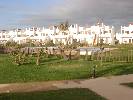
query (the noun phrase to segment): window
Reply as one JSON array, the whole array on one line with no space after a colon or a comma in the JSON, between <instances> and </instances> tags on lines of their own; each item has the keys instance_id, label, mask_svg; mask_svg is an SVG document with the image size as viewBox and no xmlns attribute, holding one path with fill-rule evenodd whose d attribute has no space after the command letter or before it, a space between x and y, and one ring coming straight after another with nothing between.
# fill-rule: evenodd
<instances>
[{"instance_id":1,"label":"window","mask_svg":"<svg viewBox=\"0 0 133 100\"><path fill-rule=\"evenodd\" d=\"M35 34L35 36L38 36L38 34Z\"/></svg>"},{"instance_id":2,"label":"window","mask_svg":"<svg viewBox=\"0 0 133 100\"><path fill-rule=\"evenodd\" d=\"M2 38L5 38L5 35L3 35Z\"/></svg>"},{"instance_id":3,"label":"window","mask_svg":"<svg viewBox=\"0 0 133 100\"><path fill-rule=\"evenodd\" d=\"M108 33L108 31L104 31L104 34Z\"/></svg>"},{"instance_id":4,"label":"window","mask_svg":"<svg viewBox=\"0 0 133 100\"><path fill-rule=\"evenodd\" d=\"M124 33L124 30L122 30L122 33Z\"/></svg>"},{"instance_id":5,"label":"window","mask_svg":"<svg viewBox=\"0 0 133 100\"><path fill-rule=\"evenodd\" d=\"M74 28L74 25L72 25L72 28Z\"/></svg>"},{"instance_id":6,"label":"window","mask_svg":"<svg viewBox=\"0 0 133 100\"><path fill-rule=\"evenodd\" d=\"M129 31L124 32L128 34L129 34Z\"/></svg>"},{"instance_id":7,"label":"window","mask_svg":"<svg viewBox=\"0 0 133 100\"><path fill-rule=\"evenodd\" d=\"M131 43L131 39L129 39L129 43Z\"/></svg>"},{"instance_id":8,"label":"window","mask_svg":"<svg viewBox=\"0 0 133 100\"><path fill-rule=\"evenodd\" d=\"M21 37L21 35L17 35L17 37Z\"/></svg>"}]
</instances>

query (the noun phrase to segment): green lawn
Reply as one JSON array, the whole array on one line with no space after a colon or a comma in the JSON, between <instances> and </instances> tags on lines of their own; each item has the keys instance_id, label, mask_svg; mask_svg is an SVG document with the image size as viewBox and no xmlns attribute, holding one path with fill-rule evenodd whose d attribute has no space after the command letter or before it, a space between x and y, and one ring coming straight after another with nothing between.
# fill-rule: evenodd
<instances>
[{"instance_id":1,"label":"green lawn","mask_svg":"<svg viewBox=\"0 0 133 100\"><path fill-rule=\"evenodd\" d=\"M4 94L0 94L0 100L106 100L106 99L89 90L87 89L66 89L64 90L57 90L44 92L40 92L24 93L20 93Z\"/></svg>"},{"instance_id":2,"label":"green lawn","mask_svg":"<svg viewBox=\"0 0 133 100\"><path fill-rule=\"evenodd\" d=\"M127 86L133 88L133 82L129 83L122 83L121 85Z\"/></svg>"},{"instance_id":3,"label":"green lawn","mask_svg":"<svg viewBox=\"0 0 133 100\"><path fill-rule=\"evenodd\" d=\"M36 66L34 61L32 60L30 64L26 64L24 65L18 66L12 63L11 58L8 56L10 55L0 54L0 83L5 83L24 82L29 82L38 81L57 80L64 80L79 79L83 79L92 77L93 70L92 70L95 65L97 64L98 66L96 69L96 71L97 77L114 75L133 74L133 64L131 63L119 63L107 62L103 62L102 66L100 66L100 62L98 61L92 61L78 60L66 61L55 57L43 59L43 60L40 66Z\"/></svg>"},{"instance_id":4,"label":"green lawn","mask_svg":"<svg viewBox=\"0 0 133 100\"><path fill-rule=\"evenodd\" d=\"M34 61L33 63L33 61L29 64L18 66L12 63L11 58L7 55L5 55L1 54L0 57L0 83L5 83L24 82L38 81L57 80L64 80L79 79L83 79L92 77L93 70L93 66L97 64L99 66L96 68L96 72L98 77L103 76L117 75L128 74L132 74L133 72L133 64L131 63L117 63L107 62L103 62L102 66L100 66L100 62L96 61L75 60L70 61L66 61L61 59L55 58L49 58L43 59L43 60L40 66L36 66Z\"/></svg>"}]
</instances>

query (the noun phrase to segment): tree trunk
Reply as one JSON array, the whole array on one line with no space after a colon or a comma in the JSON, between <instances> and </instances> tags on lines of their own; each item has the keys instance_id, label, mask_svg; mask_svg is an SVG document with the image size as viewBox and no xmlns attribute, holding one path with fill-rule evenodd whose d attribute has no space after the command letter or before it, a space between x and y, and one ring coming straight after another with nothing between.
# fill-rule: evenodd
<instances>
[{"instance_id":1,"label":"tree trunk","mask_svg":"<svg viewBox=\"0 0 133 100\"><path fill-rule=\"evenodd\" d=\"M60 53L61 57L62 57L66 60L68 60L68 57L65 55L64 50L65 49L59 48Z\"/></svg>"},{"instance_id":2,"label":"tree trunk","mask_svg":"<svg viewBox=\"0 0 133 100\"><path fill-rule=\"evenodd\" d=\"M71 59L71 54L72 50L70 50L69 55L69 59L67 60L71 60L72 58Z\"/></svg>"},{"instance_id":3,"label":"tree trunk","mask_svg":"<svg viewBox=\"0 0 133 100\"><path fill-rule=\"evenodd\" d=\"M36 65L40 65L40 52L38 48L37 52Z\"/></svg>"},{"instance_id":4,"label":"tree trunk","mask_svg":"<svg viewBox=\"0 0 133 100\"><path fill-rule=\"evenodd\" d=\"M88 50L86 48L86 53L85 60L88 60Z\"/></svg>"},{"instance_id":5,"label":"tree trunk","mask_svg":"<svg viewBox=\"0 0 133 100\"><path fill-rule=\"evenodd\" d=\"M37 54L36 65L40 65L40 56L38 55Z\"/></svg>"}]
</instances>

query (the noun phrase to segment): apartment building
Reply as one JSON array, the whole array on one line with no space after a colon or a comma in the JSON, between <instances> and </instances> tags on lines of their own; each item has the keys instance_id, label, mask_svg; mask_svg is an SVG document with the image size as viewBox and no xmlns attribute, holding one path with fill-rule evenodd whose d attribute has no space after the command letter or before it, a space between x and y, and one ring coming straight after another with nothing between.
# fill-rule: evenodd
<instances>
[{"instance_id":1,"label":"apartment building","mask_svg":"<svg viewBox=\"0 0 133 100\"><path fill-rule=\"evenodd\" d=\"M133 23L129 23L129 25L127 26L121 26L121 32L116 34L116 38L118 39L120 44L125 43L123 44L133 43Z\"/></svg>"},{"instance_id":2,"label":"apartment building","mask_svg":"<svg viewBox=\"0 0 133 100\"><path fill-rule=\"evenodd\" d=\"M30 41L35 42L39 42L45 44L46 41L53 40L54 43L72 44L73 40L74 39L79 42L83 43L87 43L89 45L94 45L100 42L100 39L103 39L103 42L109 44L113 43L113 40L115 36L114 32L114 28L113 26L109 26L105 25L102 23L97 23L96 25L84 27L77 24L70 25L69 29L65 32L60 31L58 27L52 26L48 28L34 28L36 27L31 28L27 28L22 30L23 29L18 29L7 31L1 31L0 38L0 43L5 43L10 40L10 41L14 41L20 44L23 43L25 43L30 40Z\"/></svg>"}]
</instances>

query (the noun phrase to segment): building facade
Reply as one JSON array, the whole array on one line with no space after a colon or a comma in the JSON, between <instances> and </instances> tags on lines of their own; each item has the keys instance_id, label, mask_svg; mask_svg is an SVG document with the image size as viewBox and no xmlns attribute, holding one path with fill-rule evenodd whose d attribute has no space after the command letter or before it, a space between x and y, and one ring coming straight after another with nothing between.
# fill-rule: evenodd
<instances>
[{"instance_id":1,"label":"building facade","mask_svg":"<svg viewBox=\"0 0 133 100\"><path fill-rule=\"evenodd\" d=\"M22 30L23 29L17 29L8 31L4 30L0 32L0 43L6 43L8 41L14 41L20 44L25 43L30 41L36 43L34 42L38 42L43 44L47 43L45 42L51 40L56 44L60 43L67 44L72 44L74 39L75 40L78 42L83 43L87 43L89 45L95 45L100 42L101 38L103 41L103 43L108 44L114 44L114 37L116 37L115 33L114 32L114 26L109 26L105 25L102 23L97 23L96 25L84 27L80 26L77 24L70 25L67 31L63 32L64 31L60 31L58 27L52 26L48 28L34 28L36 27L31 28L27 28ZM129 34L132 33L132 30L131 30L133 26L130 26L131 28L129 32ZM124 30L125 33L122 34L127 34L126 31L126 27ZM121 39L121 37L118 37L118 34L117 37Z\"/></svg>"},{"instance_id":2,"label":"building facade","mask_svg":"<svg viewBox=\"0 0 133 100\"><path fill-rule=\"evenodd\" d=\"M133 23L130 23L129 26L121 26L121 32L116 34L116 37L118 41L119 39L119 43L122 44L123 43L124 44L133 43Z\"/></svg>"}]
</instances>

